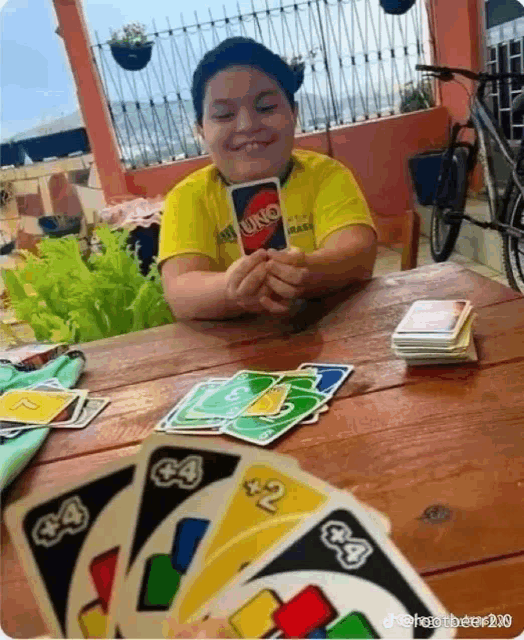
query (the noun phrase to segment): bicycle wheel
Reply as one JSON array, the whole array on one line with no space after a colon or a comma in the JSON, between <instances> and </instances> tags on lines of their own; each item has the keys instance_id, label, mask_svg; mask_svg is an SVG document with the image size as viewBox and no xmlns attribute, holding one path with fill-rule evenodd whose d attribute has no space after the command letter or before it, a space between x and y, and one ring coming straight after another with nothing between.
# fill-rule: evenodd
<instances>
[{"instance_id":1,"label":"bicycle wheel","mask_svg":"<svg viewBox=\"0 0 524 640\"><path fill-rule=\"evenodd\" d=\"M512 237L507 235L503 235L503 257L506 276L511 287L520 293L524 293L524 240ZM504 221L518 229L524 229L524 198L517 188L513 193L504 216Z\"/></svg>"},{"instance_id":2,"label":"bicycle wheel","mask_svg":"<svg viewBox=\"0 0 524 640\"><path fill-rule=\"evenodd\" d=\"M430 247L432 256L435 262L444 262L449 258L455 246L463 220L458 216L464 212L467 189L467 179L464 171L467 161L467 153L463 147L449 147L443 159L435 196L431 218L430 237ZM452 214L454 219L449 219Z\"/></svg>"}]
</instances>

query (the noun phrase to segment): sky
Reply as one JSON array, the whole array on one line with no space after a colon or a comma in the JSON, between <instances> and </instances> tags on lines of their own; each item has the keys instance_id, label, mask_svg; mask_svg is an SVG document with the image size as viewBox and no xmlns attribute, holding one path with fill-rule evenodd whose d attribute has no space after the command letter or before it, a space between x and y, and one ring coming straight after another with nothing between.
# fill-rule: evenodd
<instances>
[{"instance_id":1,"label":"sky","mask_svg":"<svg viewBox=\"0 0 524 640\"><path fill-rule=\"evenodd\" d=\"M52 0L0 0L0 137L2 141L31 128L70 114L79 109L73 77L62 40L55 32L57 21ZM167 15L173 28L181 26L180 7L185 5L168 0L113 0L109 3L98 0L83 0L83 7L87 20L92 42L96 42L95 31L103 42L109 39L112 29L118 29L126 23L134 21L143 22L152 32L154 19L159 30L167 29ZM237 0L223 0L218 3L213 0L191 0L191 8L184 12L185 25L195 23L195 10L200 20L209 19L208 6L212 5L214 17L224 16L221 6L223 1L228 13L237 12ZM241 12L251 11L251 0L238 0ZM265 0L253 0L256 9L265 8ZM276 4L275 0L267 0L270 7Z\"/></svg>"}]
</instances>

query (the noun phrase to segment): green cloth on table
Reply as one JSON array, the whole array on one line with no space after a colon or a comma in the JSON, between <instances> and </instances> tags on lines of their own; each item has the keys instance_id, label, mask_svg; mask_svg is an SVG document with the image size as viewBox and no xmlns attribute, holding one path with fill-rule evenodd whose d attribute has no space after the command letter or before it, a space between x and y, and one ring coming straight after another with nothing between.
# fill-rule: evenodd
<instances>
[{"instance_id":1,"label":"green cloth on table","mask_svg":"<svg viewBox=\"0 0 524 640\"><path fill-rule=\"evenodd\" d=\"M80 351L72 351L56 358L41 368L27 371L28 367L5 364L0 364L0 393L13 389L23 389L55 377L65 388L73 388L76 384L85 367L85 355ZM50 426L23 431L14 438L0 437L0 490L4 489L25 467L43 443L50 430Z\"/></svg>"}]
</instances>

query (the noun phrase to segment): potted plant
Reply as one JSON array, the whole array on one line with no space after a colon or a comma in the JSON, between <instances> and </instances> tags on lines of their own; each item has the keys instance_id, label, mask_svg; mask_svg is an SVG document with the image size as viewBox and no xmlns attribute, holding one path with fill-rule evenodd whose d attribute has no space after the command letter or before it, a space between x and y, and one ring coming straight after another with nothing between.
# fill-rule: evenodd
<instances>
[{"instance_id":1,"label":"potted plant","mask_svg":"<svg viewBox=\"0 0 524 640\"><path fill-rule=\"evenodd\" d=\"M401 94L400 113L408 113L428 108L434 106L434 102L431 89L430 81L426 80L422 80L416 87L412 81L405 84Z\"/></svg>"},{"instance_id":2,"label":"potted plant","mask_svg":"<svg viewBox=\"0 0 524 640\"><path fill-rule=\"evenodd\" d=\"M118 64L124 69L134 71L141 70L147 65L151 58L154 41L148 41L146 33L146 27L140 23L136 22L125 25L121 31L112 31L109 43L113 57Z\"/></svg>"},{"instance_id":3,"label":"potted plant","mask_svg":"<svg viewBox=\"0 0 524 640\"><path fill-rule=\"evenodd\" d=\"M39 243L37 256L21 249L20 254L25 258L24 264L15 270L3 269L2 273L10 305L18 321L30 324L38 341L77 343L87 342L172 323L173 318L164 296L159 272L155 262L147 277L141 274L139 257L128 246L129 231L113 231L106 225L99 225L95 231L98 248L83 255L81 240L75 234L59 238L44 237Z\"/></svg>"},{"instance_id":4,"label":"potted plant","mask_svg":"<svg viewBox=\"0 0 524 640\"><path fill-rule=\"evenodd\" d=\"M401 15L407 12L414 4L416 0L379 0L382 7L385 12L392 15Z\"/></svg>"}]
</instances>

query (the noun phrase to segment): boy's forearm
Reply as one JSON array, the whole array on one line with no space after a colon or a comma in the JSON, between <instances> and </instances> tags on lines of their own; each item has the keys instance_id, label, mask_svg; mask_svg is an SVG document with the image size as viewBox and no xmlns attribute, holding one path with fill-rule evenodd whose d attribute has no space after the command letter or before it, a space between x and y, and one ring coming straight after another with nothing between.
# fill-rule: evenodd
<instances>
[{"instance_id":1,"label":"boy's forearm","mask_svg":"<svg viewBox=\"0 0 524 640\"><path fill-rule=\"evenodd\" d=\"M375 244L363 250L359 249L342 256L334 249L320 249L305 256L306 264L309 271L309 276L305 286L303 297L307 298L316 297L342 288L352 282L369 279L372 275L377 250Z\"/></svg>"},{"instance_id":2,"label":"boy's forearm","mask_svg":"<svg viewBox=\"0 0 524 640\"><path fill-rule=\"evenodd\" d=\"M197 319L208 320L234 318L247 313L241 307L227 299L225 273L223 272L193 271L177 277L173 283L165 283L165 297L176 319Z\"/></svg>"}]
</instances>

